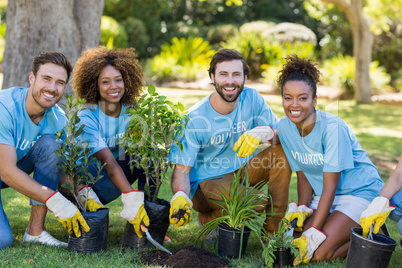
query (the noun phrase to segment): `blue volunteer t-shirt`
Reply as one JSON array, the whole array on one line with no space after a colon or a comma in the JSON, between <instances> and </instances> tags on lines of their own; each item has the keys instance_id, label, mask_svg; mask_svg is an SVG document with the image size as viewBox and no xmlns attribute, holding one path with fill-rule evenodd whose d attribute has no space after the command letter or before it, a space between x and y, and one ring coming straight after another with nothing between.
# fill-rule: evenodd
<instances>
[{"instance_id":1,"label":"blue volunteer t-shirt","mask_svg":"<svg viewBox=\"0 0 402 268\"><path fill-rule=\"evenodd\" d=\"M93 107L86 109L79 114L81 120L79 124L85 124L83 131L79 137L81 141L89 142L89 146L91 147L91 155L105 148L109 148L113 154L115 158L124 153L125 149L120 147L117 140L123 136L127 129L130 120L129 115L125 113L126 107L122 105L120 116L118 118L110 117L103 113L97 105L93 105Z\"/></svg>"},{"instance_id":2,"label":"blue volunteer t-shirt","mask_svg":"<svg viewBox=\"0 0 402 268\"><path fill-rule=\"evenodd\" d=\"M356 137L348 125L340 118L332 114L317 110L316 113L316 123L311 133L304 137L300 135L295 124L290 121L287 117L283 118L278 124L278 134L283 148L291 167L292 171L303 171L312 187L316 196L321 196L323 187L323 172L341 172L340 180L336 191L336 195L350 195L360 197L370 201L378 196L384 184L377 169L370 160L366 152L362 148Z\"/></svg>"},{"instance_id":3,"label":"blue volunteer t-shirt","mask_svg":"<svg viewBox=\"0 0 402 268\"><path fill-rule=\"evenodd\" d=\"M235 110L231 113L227 115L223 115L215 111L210 104L210 95L205 98L191 108L188 114L190 118L181 141L183 145L183 152L177 145L173 145L168 160L174 163L192 167L189 176L190 176L191 192L190 197L192 198L196 191L199 183L204 180L219 178L238 169L257 153L256 150L251 156L244 158L237 157L237 152L233 152L233 147L236 142L244 132L261 125L268 125L276 129L278 118L272 111L263 98L256 90L245 87L239 98L238 104Z\"/></svg>"},{"instance_id":4,"label":"blue volunteer t-shirt","mask_svg":"<svg viewBox=\"0 0 402 268\"><path fill-rule=\"evenodd\" d=\"M32 121L27 112L26 107L26 99L28 88L16 87L11 88L0 91L0 144L10 145L15 147L18 161L25 156L40 137L44 134L55 134L65 126L66 122L66 117L64 111L56 105L51 108L46 110L43 117L37 125Z\"/></svg>"}]
</instances>

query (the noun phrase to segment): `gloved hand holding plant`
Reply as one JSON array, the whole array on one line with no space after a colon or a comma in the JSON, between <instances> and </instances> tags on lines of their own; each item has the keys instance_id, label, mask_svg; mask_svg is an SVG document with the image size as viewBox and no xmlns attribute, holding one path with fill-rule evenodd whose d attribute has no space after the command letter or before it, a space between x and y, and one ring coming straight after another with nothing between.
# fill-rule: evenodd
<instances>
[{"instance_id":1,"label":"gloved hand holding plant","mask_svg":"<svg viewBox=\"0 0 402 268\"><path fill-rule=\"evenodd\" d=\"M313 211L314 210L304 205L297 206L296 202L292 202L290 203L289 203L287 212L285 216L286 219L290 222L291 222L296 219L297 219L297 223L295 228L294 228L296 232L302 232L303 230L304 222L308 217L312 215Z\"/></svg>"},{"instance_id":2,"label":"gloved hand holding plant","mask_svg":"<svg viewBox=\"0 0 402 268\"><path fill-rule=\"evenodd\" d=\"M74 205L61 194L57 190L54 194L49 197L46 201L46 205L50 211L54 213L55 217L61 222L64 227L68 230L69 234L75 233L76 237L81 237L81 232L79 226L82 225L84 232L89 232L90 228L76 206Z\"/></svg>"}]
</instances>

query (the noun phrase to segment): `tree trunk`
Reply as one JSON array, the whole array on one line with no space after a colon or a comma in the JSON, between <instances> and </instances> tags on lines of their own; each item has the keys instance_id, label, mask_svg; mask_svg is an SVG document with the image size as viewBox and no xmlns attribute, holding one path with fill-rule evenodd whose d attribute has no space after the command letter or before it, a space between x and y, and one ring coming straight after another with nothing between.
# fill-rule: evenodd
<instances>
[{"instance_id":1,"label":"tree trunk","mask_svg":"<svg viewBox=\"0 0 402 268\"><path fill-rule=\"evenodd\" d=\"M2 88L8 88L14 86L20 86L29 87L28 77L31 70L31 63L34 56L38 55L41 51L48 50L61 52L67 56L73 65L81 52L87 47L91 47L98 46L100 37L100 24L105 0L8 0L7 17L6 43L3 62L4 78ZM69 85L69 90L71 93L71 88Z\"/></svg>"},{"instance_id":2,"label":"tree trunk","mask_svg":"<svg viewBox=\"0 0 402 268\"><path fill-rule=\"evenodd\" d=\"M343 0L321 0L326 3L331 3L335 5L343 11L344 11L351 25L353 37L353 46L355 62L355 100L359 103L371 103L371 97L372 91L369 72L369 67L371 60L372 49L374 37L370 30L367 22L362 13L364 0L350 0L350 4Z\"/></svg>"},{"instance_id":3,"label":"tree trunk","mask_svg":"<svg viewBox=\"0 0 402 268\"><path fill-rule=\"evenodd\" d=\"M368 24L363 16L362 11L363 0L355 0L351 2L352 6L352 11L354 19L354 25L352 25L353 39L354 47L353 47L355 62L355 100L359 103L371 103L372 88L371 87L369 71L369 67L371 60L374 37L369 28Z\"/></svg>"}]
</instances>

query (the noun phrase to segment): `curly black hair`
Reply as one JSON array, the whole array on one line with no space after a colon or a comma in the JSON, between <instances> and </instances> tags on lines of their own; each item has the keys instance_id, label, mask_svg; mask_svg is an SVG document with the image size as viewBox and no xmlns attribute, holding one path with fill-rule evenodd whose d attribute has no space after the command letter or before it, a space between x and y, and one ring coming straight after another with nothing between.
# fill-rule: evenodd
<instances>
[{"instance_id":1,"label":"curly black hair","mask_svg":"<svg viewBox=\"0 0 402 268\"><path fill-rule=\"evenodd\" d=\"M283 87L286 82L291 81L303 81L310 85L312 89L313 93L313 98L315 98L317 89L316 84L319 82L320 72L316 67L317 63L313 60L308 58L301 58L296 55L291 55L285 58L286 62L282 67L278 74L277 83L281 90L281 94L283 97Z\"/></svg>"},{"instance_id":2,"label":"curly black hair","mask_svg":"<svg viewBox=\"0 0 402 268\"><path fill-rule=\"evenodd\" d=\"M86 100L88 104L98 104L100 97L98 86L98 80L101 70L107 66L112 66L121 72L124 82L125 92L120 102L125 105L131 106L134 104L134 100L139 96L145 84L143 71L138 61L133 48L107 50L103 45L97 48L90 48L82 52L81 56L78 58L73 71L73 89L78 97Z\"/></svg>"}]
</instances>

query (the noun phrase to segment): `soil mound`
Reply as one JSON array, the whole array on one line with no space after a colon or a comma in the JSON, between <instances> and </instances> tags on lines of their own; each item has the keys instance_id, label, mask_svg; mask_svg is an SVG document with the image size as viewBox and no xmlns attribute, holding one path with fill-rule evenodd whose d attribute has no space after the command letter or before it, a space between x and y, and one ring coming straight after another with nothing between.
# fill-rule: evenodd
<instances>
[{"instance_id":1,"label":"soil mound","mask_svg":"<svg viewBox=\"0 0 402 268\"><path fill-rule=\"evenodd\" d=\"M142 253L142 260L150 266L154 265L154 266L158 265L162 266L164 265L175 268L185 268L189 267L198 268L213 268L230 267L228 259L223 259L219 257L213 253L204 249L196 248L192 246L187 246L177 250L173 251L171 256L168 253L157 250L149 252Z\"/></svg>"}]
</instances>

